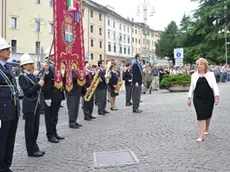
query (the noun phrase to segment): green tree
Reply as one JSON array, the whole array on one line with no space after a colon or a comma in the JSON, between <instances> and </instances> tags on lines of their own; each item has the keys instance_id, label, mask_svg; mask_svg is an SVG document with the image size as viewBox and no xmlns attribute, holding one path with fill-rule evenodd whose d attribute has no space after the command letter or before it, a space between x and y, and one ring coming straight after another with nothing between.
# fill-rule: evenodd
<instances>
[{"instance_id":1,"label":"green tree","mask_svg":"<svg viewBox=\"0 0 230 172\"><path fill-rule=\"evenodd\" d=\"M173 50L177 47L177 40L176 38L178 33L178 29L177 24L173 21L166 27L165 31L162 32L160 36L160 38L156 44L155 43L156 49L156 55L161 58L168 57L169 57L170 60L174 60Z\"/></svg>"}]
</instances>

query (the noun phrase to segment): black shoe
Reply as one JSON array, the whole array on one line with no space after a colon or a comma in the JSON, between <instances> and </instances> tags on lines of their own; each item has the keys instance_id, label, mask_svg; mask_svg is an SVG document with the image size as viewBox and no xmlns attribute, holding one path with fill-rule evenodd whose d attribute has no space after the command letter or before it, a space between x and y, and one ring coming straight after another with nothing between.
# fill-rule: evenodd
<instances>
[{"instance_id":1,"label":"black shoe","mask_svg":"<svg viewBox=\"0 0 230 172\"><path fill-rule=\"evenodd\" d=\"M79 127L82 127L84 125L78 124L76 121L76 125Z\"/></svg>"},{"instance_id":2,"label":"black shoe","mask_svg":"<svg viewBox=\"0 0 230 172\"><path fill-rule=\"evenodd\" d=\"M104 117L105 113L103 112L98 112L98 115L103 115Z\"/></svg>"},{"instance_id":3,"label":"black shoe","mask_svg":"<svg viewBox=\"0 0 230 172\"><path fill-rule=\"evenodd\" d=\"M60 108L64 108L64 106L62 105L60 105Z\"/></svg>"},{"instance_id":4,"label":"black shoe","mask_svg":"<svg viewBox=\"0 0 230 172\"><path fill-rule=\"evenodd\" d=\"M80 127L75 124L69 124L69 127L74 129L78 129Z\"/></svg>"},{"instance_id":5,"label":"black shoe","mask_svg":"<svg viewBox=\"0 0 230 172\"><path fill-rule=\"evenodd\" d=\"M31 154L28 154L29 157L42 157L44 154L42 152L38 151Z\"/></svg>"},{"instance_id":6,"label":"black shoe","mask_svg":"<svg viewBox=\"0 0 230 172\"><path fill-rule=\"evenodd\" d=\"M41 150L38 151L44 154L42 155L45 155L45 151Z\"/></svg>"},{"instance_id":7,"label":"black shoe","mask_svg":"<svg viewBox=\"0 0 230 172\"><path fill-rule=\"evenodd\" d=\"M144 112L138 109L134 110L133 109L133 113L141 113Z\"/></svg>"},{"instance_id":8,"label":"black shoe","mask_svg":"<svg viewBox=\"0 0 230 172\"><path fill-rule=\"evenodd\" d=\"M102 112L106 114L109 113L111 113L105 110Z\"/></svg>"},{"instance_id":9,"label":"black shoe","mask_svg":"<svg viewBox=\"0 0 230 172\"><path fill-rule=\"evenodd\" d=\"M50 137L52 138L48 138L48 141L52 143L59 143L59 139L58 141L56 137Z\"/></svg>"},{"instance_id":10,"label":"black shoe","mask_svg":"<svg viewBox=\"0 0 230 172\"><path fill-rule=\"evenodd\" d=\"M96 117L90 116L91 119L96 119Z\"/></svg>"},{"instance_id":11,"label":"black shoe","mask_svg":"<svg viewBox=\"0 0 230 172\"><path fill-rule=\"evenodd\" d=\"M88 121L92 121L92 119L88 117L85 117L84 120Z\"/></svg>"},{"instance_id":12,"label":"black shoe","mask_svg":"<svg viewBox=\"0 0 230 172\"><path fill-rule=\"evenodd\" d=\"M125 104L127 105L125 106L131 106L133 104L129 102Z\"/></svg>"},{"instance_id":13,"label":"black shoe","mask_svg":"<svg viewBox=\"0 0 230 172\"><path fill-rule=\"evenodd\" d=\"M61 136L60 137L57 133L55 136L57 140L64 140L65 138Z\"/></svg>"}]
</instances>

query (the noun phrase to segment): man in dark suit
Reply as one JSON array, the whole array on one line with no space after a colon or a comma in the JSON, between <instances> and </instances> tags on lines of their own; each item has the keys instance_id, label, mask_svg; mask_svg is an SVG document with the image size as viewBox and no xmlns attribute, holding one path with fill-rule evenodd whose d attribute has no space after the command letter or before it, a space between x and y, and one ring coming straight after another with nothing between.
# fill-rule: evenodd
<instances>
[{"instance_id":1,"label":"man in dark suit","mask_svg":"<svg viewBox=\"0 0 230 172\"><path fill-rule=\"evenodd\" d=\"M46 52L46 58L48 59L49 63L49 72L46 72L45 77L44 79L45 83L43 87L43 93L45 101L45 120L47 133L46 134L49 142L55 143L59 143L59 140L63 140L65 138L60 136L57 133L57 128L56 128L58 121L58 114L62 100L64 100L64 88L58 89L54 86L54 69L55 65L54 60L54 52L52 49L50 56L49 55L49 48Z\"/></svg>"},{"instance_id":2,"label":"man in dark suit","mask_svg":"<svg viewBox=\"0 0 230 172\"><path fill-rule=\"evenodd\" d=\"M126 106L130 106L132 105L131 101L132 93L132 76L131 69L132 67L130 63L128 63L127 65L126 63L126 68L127 68L123 75L123 78L125 82L126 94Z\"/></svg>"},{"instance_id":3,"label":"man in dark suit","mask_svg":"<svg viewBox=\"0 0 230 172\"><path fill-rule=\"evenodd\" d=\"M78 124L77 121L79 111L79 107L81 94L81 86L78 84L77 79L78 81L77 69L75 68L72 69L73 89L68 92L66 89L67 103L69 118L69 127L75 129L77 129L83 125ZM65 79L64 80L65 82Z\"/></svg>"},{"instance_id":4,"label":"man in dark suit","mask_svg":"<svg viewBox=\"0 0 230 172\"><path fill-rule=\"evenodd\" d=\"M107 87L106 78L108 78L108 76L106 76L106 72L104 68L104 62L103 60L99 60L98 62L98 66L100 70L99 75L99 76L102 80L99 84L97 88L97 92L96 92L98 99L98 115L104 115L109 112L105 110L107 101L106 98L107 100Z\"/></svg>"},{"instance_id":5,"label":"man in dark suit","mask_svg":"<svg viewBox=\"0 0 230 172\"><path fill-rule=\"evenodd\" d=\"M143 71L140 61L141 63L142 58L141 58L140 54L136 54L135 58L136 60L133 65L132 68L132 72L133 76L132 80L133 88L133 92L132 96L133 102L133 112L136 113L140 113L143 111L139 110L139 106L141 94L141 90L142 80Z\"/></svg>"},{"instance_id":6,"label":"man in dark suit","mask_svg":"<svg viewBox=\"0 0 230 172\"><path fill-rule=\"evenodd\" d=\"M10 46L6 41L6 40L0 37L0 171L9 172L11 172L10 167L12 163L16 132L20 113L20 105L18 99L18 93L16 81L13 75L9 65L6 64L6 62L10 57Z\"/></svg>"}]
</instances>

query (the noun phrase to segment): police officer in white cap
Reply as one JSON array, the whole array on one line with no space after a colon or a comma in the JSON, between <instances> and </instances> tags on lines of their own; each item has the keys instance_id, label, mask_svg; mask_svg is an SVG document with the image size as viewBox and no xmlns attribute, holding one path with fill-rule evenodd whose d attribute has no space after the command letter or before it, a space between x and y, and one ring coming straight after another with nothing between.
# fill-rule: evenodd
<instances>
[{"instance_id":1,"label":"police officer in white cap","mask_svg":"<svg viewBox=\"0 0 230 172\"><path fill-rule=\"evenodd\" d=\"M49 142L55 143L59 143L59 140L63 140L65 138L58 135L56 125L57 127L58 119L58 113L60 108L61 102L61 101L65 99L64 97L64 93L63 88L59 89L58 89L55 87L54 86L55 81L54 80L54 74L55 60L53 48L51 51L51 55L50 53L49 55L50 49L51 48L47 49L45 53L46 55L46 59L48 60L49 64L49 69L48 74L46 71L45 79L44 77L45 83L43 87L43 93L45 101L45 120L47 133L46 134Z\"/></svg>"},{"instance_id":2,"label":"police officer in white cap","mask_svg":"<svg viewBox=\"0 0 230 172\"><path fill-rule=\"evenodd\" d=\"M9 172L11 172L10 167L12 163L16 132L20 113L20 107L18 99L18 93L15 79L9 66L6 62L10 57L10 50L11 46L6 42L6 40L0 37L0 171Z\"/></svg>"},{"instance_id":3,"label":"police officer in white cap","mask_svg":"<svg viewBox=\"0 0 230 172\"><path fill-rule=\"evenodd\" d=\"M22 105L22 111L24 115L25 123L25 133L26 147L28 156L33 157L39 157L43 156L46 152L40 150L37 144L37 140L39 131L40 111L39 91L44 84L44 80L42 79L38 80L38 78L33 74L34 70L34 62L30 55L26 53L21 56L20 62L20 66L24 69L22 73L19 77L19 83L20 87L23 91L24 95ZM48 67L44 70L48 71Z\"/></svg>"}]
</instances>

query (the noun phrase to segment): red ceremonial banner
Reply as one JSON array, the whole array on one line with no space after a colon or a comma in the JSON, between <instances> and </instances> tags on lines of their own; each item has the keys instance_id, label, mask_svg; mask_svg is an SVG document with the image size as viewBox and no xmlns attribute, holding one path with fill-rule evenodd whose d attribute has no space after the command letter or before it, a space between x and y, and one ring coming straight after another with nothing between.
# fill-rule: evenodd
<instances>
[{"instance_id":1,"label":"red ceremonial banner","mask_svg":"<svg viewBox=\"0 0 230 172\"><path fill-rule=\"evenodd\" d=\"M82 9L80 0L74 0L76 9L77 10L68 8L67 3L68 0L53 0L54 9L54 42L55 64L55 87L60 88L63 86L61 69L65 69L66 82L65 86L67 91L70 91L73 87L72 73L72 69L76 69L73 71L77 71L78 79L78 84L82 86L85 84L84 61L85 61L84 44L82 16Z\"/></svg>"}]
</instances>

